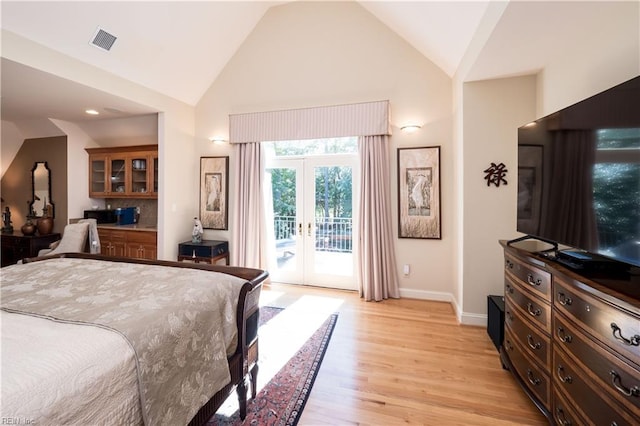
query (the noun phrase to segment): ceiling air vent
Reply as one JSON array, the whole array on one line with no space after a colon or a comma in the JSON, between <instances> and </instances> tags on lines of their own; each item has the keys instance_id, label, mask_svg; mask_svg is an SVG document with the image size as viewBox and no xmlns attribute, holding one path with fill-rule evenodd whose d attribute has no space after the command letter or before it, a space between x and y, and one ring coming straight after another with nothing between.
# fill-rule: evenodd
<instances>
[{"instance_id":1,"label":"ceiling air vent","mask_svg":"<svg viewBox=\"0 0 640 426\"><path fill-rule=\"evenodd\" d=\"M109 51L115 42L117 38L113 35L107 32L100 28L98 28L91 41L90 40L90 45L94 46L106 51Z\"/></svg>"}]
</instances>

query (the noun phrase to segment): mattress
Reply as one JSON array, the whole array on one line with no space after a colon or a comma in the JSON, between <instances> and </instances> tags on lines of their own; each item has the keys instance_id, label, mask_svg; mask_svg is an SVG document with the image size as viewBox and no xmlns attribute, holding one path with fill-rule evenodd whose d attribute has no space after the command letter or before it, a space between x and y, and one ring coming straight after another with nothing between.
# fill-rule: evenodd
<instances>
[{"instance_id":1,"label":"mattress","mask_svg":"<svg viewBox=\"0 0 640 426\"><path fill-rule=\"evenodd\" d=\"M1 379L1 414L3 419L9 419L13 424L98 425L105 424L133 425L142 424L142 420L137 383L136 366L133 351L127 342L119 334L95 326L62 323L46 319L0 311L2 340Z\"/></svg>"}]
</instances>

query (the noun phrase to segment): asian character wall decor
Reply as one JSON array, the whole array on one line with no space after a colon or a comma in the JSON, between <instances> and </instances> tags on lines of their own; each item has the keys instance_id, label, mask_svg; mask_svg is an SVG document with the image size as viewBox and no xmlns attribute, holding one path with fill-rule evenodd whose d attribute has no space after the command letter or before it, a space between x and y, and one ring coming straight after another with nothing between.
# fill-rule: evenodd
<instances>
[{"instance_id":1,"label":"asian character wall decor","mask_svg":"<svg viewBox=\"0 0 640 426\"><path fill-rule=\"evenodd\" d=\"M440 146L432 147L398 148L398 204L399 238L441 239L441 214L440 191Z\"/></svg>"},{"instance_id":2,"label":"asian character wall decor","mask_svg":"<svg viewBox=\"0 0 640 426\"><path fill-rule=\"evenodd\" d=\"M487 182L487 186L494 184L497 188L502 184L507 185L508 183L505 177L508 171L504 163L497 164L492 162L489 168L484 170L485 176L484 178Z\"/></svg>"},{"instance_id":3,"label":"asian character wall decor","mask_svg":"<svg viewBox=\"0 0 640 426\"><path fill-rule=\"evenodd\" d=\"M224 157L200 157L200 220L204 229L228 230L228 170L229 156Z\"/></svg>"}]
</instances>

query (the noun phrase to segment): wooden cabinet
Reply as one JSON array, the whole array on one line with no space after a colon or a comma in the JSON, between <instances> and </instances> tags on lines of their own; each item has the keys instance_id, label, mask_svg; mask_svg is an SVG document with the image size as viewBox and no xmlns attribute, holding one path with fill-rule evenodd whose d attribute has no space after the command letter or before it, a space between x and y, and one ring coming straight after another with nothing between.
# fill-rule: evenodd
<instances>
[{"instance_id":1,"label":"wooden cabinet","mask_svg":"<svg viewBox=\"0 0 640 426\"><path fill-rule=\"evenodd\" d=\"M89 197L94 198L157 198L158 190L158 145L140 145L134 146L111 148L85 148L89 155Z\"/></svg>"},{"instance_id":2,"label":"wooden cabinet","mask_svg":"<svg viewBox=\"0 0 640 426\"><path fill-rule=\"evenodd\" d=\"M98 230L101 246L101 254L108 256L148 259L154 260L157 259L157 232L153 231L147 231L103 228L99 227Z\"/></svg>"},{"instance_id":3,"label":"wooden cabinet","mask_svg":"<svg viewBox=\"0 0 640 426\"><path fill-rule=\"evenodd\" d=\"M129 232L127 238L126 247L127 257L134 258L148 259L155 260L157 257L157 251L156 232Z\"/></svg>"},{"instance_id":4,"label":"wooden cabinet","mask_svg":"<svg viewBox=\"0 0 640 426\"><path fill-rule=\"evenodd\" d=\"M578 273L539 255L509 246L502 240L505 254L505 340L501 352L502 363L509 369L528 395L547 417L551 424L618 425L640 425L640 283L635 275L608 274L600 270L593 273Z\"/></svg>"},{"instance_id":5,"label":"wooden cabinet","mask_svg":"<svg viewBox=\"0 0 640 426\"><path fill-rule=\"evenodd\" d=\"M1 234L1 267L15 264L22 259L32 257L37 257L39 251L48 248L50 244L61 239L61 235L56 233L45 235L37 235L27 236L17 232L10 234Z\"/></svg>"}]
</instances>

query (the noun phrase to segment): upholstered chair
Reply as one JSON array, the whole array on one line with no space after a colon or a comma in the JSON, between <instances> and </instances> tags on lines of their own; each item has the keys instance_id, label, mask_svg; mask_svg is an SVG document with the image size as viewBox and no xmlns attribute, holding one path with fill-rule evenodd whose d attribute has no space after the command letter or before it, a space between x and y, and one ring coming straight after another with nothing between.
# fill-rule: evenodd
<instances>
[{"instance_id":1,"label":"upholstered chair","mask_svg":"<svg viewBox=\"0 0 640 426\"><path fill-rule=\"evenodd\" d=\"M43 249L38 252L38 256L44 256L62 253L77 252L84 252L87 245L90 223L73 223L65 226L61 240L58 242L52 244L54 247L47 249Z\"/></svg>"}]
</instances>

